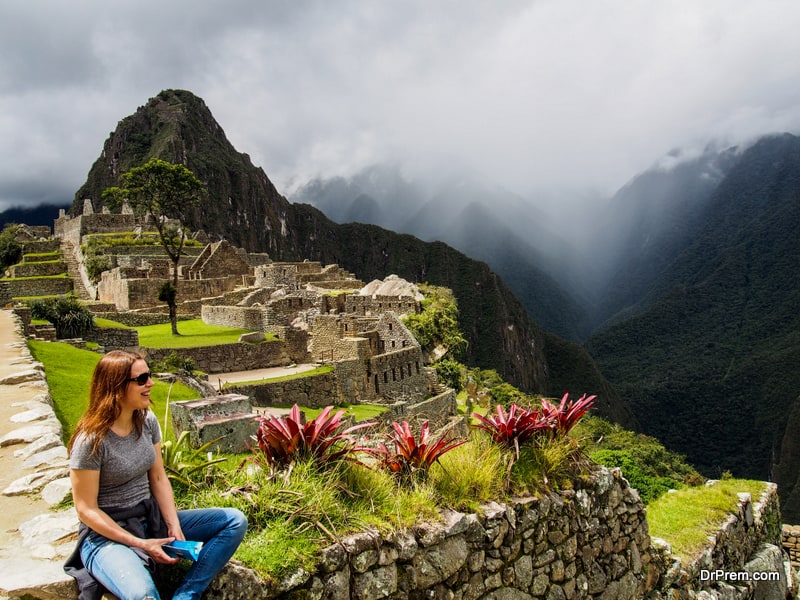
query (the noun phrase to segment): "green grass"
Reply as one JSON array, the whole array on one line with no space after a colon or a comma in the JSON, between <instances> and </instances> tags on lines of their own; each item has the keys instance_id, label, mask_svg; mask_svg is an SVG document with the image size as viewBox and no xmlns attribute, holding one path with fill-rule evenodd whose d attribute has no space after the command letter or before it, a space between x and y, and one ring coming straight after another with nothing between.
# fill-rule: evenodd
<instances>
[{"instance_id":1,"label":"green grass","mask_svg":"<svg viewBox=\"0 0 800 600\"><path fill-rule=\"evenodd\" d=\"M647 517L651 536L662 538L672 546L673 554L685 561L693 559L708 543L708 536L713 534L735 510L738 502L737 492L750 492L755 503L766 489L764 482L738 479L719 480L713 484L686 488L665 494L647 506Z\"/></svg>"},{"instance_id":2,"label":"green grass","mask_svg":"<svg viewBox=\"0 0 800 600\"><path fill-rule=\"evenodd\" d=\"M95 326L99 328L111 328L132 329L132 327L119 322L104 318L96 317L95 316L94 321Z\"/></svg>"},{"instance_id":3,"label":"green grass","mask_svg":"<svg viewBox=\"0 0 800 600\"><path fill-rule=\"evenodd\" d=\"M233 343L237 343L240 336L245 333L250 333L251 330L205 324L201 319L178 321L178 330L180 335L176 336L171 333L171 327L169 323L138 327L140 346L150 348L190 348Z\"/></svg>"},{"instance_id":4,"label":"green grass","mask_svg":"<svg viewBox=\"0 0 800 600\"><path fill-rule=\"evenodd\" d=\"M45 366L46 378L54 405L54 410L64 429L64 442L68 441L79 419L87 407L92 373L101 355L93 351L79 349L64 343L35 341L31 340L27 343L33 356ZM170 384L156 380L151 392L152 410L159 419L165 439L173 439L174 435L170 418L165 424L165 412L167 396L170 402L195 399L200 396L197 392L180 383Z\"/></svg>"},{"instance_id":5,"label":"green grass","mask_svg":"<svg viewBox=\"0 0 800 600\"><path fill-rule=\"evenodd\" d=\"M346 417L352 416L356 422L368 421L377 418L388 410L387 406L367 404L354 404L344 403L336 406L336 409L344 409ZM308 420L315 418L323 411L325 407L319 408L300 407ZM288 406L281 408L292 408Z\"/></svg>"}]
</instances>

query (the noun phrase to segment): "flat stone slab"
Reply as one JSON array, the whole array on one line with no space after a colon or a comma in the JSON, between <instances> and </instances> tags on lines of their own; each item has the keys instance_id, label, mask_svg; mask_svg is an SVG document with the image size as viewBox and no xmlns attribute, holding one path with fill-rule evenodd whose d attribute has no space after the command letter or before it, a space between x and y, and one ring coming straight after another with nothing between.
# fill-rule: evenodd
<instances>
[{"instance_id":1,"label":"flat stone slab","mask_svg":"<svg viewBox=\"0 0 800 600\"><path fill-rule=\"evenodd\" d=\"M16 458L24 460L40 452L59 446L64 447L63 442L60 436L54 433L48 433L37 440L32 442L23 448L14 451L14 455Z\"/></svg>"},{"instance_id":2,"label":"flat stone slab","mask_svg":"<svg viewBox=\"0 0 800 600\"><path fill-rule=\"evenodd\" d=\"M23 541L23 546L36 546L42 544L51 544L70 536L74 536L78 530L79 522L75 509L71 508L65 511L41 514L19 525L18 529Z\"/></svg>"},{"instance_id":3,"label":"flat stone slab","mask_svg":"<svg viewBox=\"0 0 800 600\"><path fill-rule=\"evenodd\" d=\"M70 470L66 467L47 470L27 475L14 481L6 488L2 491L2 495L11 496L34 493L39 491L47 484L57 479L68 476Z\"/></svg>"},{"instance_id":4,"label":"flat stone slab","mask_svg":"<svg viewBox=\"0 0 800 600\"><path fill-rule=\"evenodd\" d=\"M27 382L38 381L44 379L42 371L37 369L28 369L0 378L0 385L16 385Z\"/></svg>"},{"instance_id":5,"label":"flat stone slab","mask_svg":"<svg viewBox=\"0 0 800 600\"><path fill-rule=\"evenodd\" d=\"M52 407L44 403L38 403L38 406L34 406L22 412L16 414L10 417L10 421L16 423L26 423L43 420L50 418L55 418L55 413Z\"/></svg>"},{"instance_id":6,"label":"flat stone slab","mask_svg":"<svg viewBox=\"0 0 800 600\"><path fill-rule=\"evenodd\" d=\"M49 506L53 506L59 504L70 496L72 491L71 485L71 481L69 477L65 477L54 480L45 485L41 492L41 497Z\"/></svg>"},{"instance_id":7,"label":"flat stone slab","mask_svg":"<svg viewBox=\"0 0 800 600\"><path fill-rule=\"evenodd\" d=\"M0 559L0 595L13 598L25 597L25 595L43 600L60 600L77 597L77 587L74 580L65 573L61 563L50 560L20 559Z\"/></svg>"},{"instance_id":8,"label":"flat stone slab","mask_svg":"<svg viewBox=\"0 0 800 600\"><path fill-rule=\"evenodd\" d=\"M30 469L35 469L39 467L53 467L68 466L68 453L66 447L62 446L56 446L32 455L23 461L23 467Z\"/></svg>"},{"instance_id":9,"label":"flat stone slab","mask_svg":"<svg viewBox=\"0 0 800 600\"><path fill-rule=\"evenodd\" d=\"M0 439L0 447L17 444L34 442L49 433L60 434L62 430L60 422L56 419L49 419L9 432Z\"/></svg>"}]
</instances>

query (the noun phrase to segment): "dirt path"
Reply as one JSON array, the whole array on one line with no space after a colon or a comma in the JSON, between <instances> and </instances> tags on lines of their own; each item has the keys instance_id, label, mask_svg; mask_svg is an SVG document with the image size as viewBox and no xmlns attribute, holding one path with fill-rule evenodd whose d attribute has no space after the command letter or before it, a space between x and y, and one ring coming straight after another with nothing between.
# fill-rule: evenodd
<instances>
[{"instance_id":1,"label":"dirt path","mask_svg":"<svg viewBox=\"0 0 800 600\"><path fill-rule=\"evenodd\" d=\"M17 531L18 526L23 522L35 516L49 511L49 506L41 498L24 495L14 496L1 495L0 500L0 558L18 558L26 551L21 546L21 539ZM27 356L24 340L17 332L12 313L7 310L0 310L0 379L30 368L31 361ZM14 405L23 402L33 400L35 396L42 394L43 390L31 384L22 383L14 385L0 385L0 438L5 435L24 426L24 423L16 423L11 420L13 416L24 411L24 407ZM5 490L12 482L32 472L23 466L23 461L13 454L20 449L20 445L14 444L0 448L0 490Z\"/></svg>"}]
</instances>

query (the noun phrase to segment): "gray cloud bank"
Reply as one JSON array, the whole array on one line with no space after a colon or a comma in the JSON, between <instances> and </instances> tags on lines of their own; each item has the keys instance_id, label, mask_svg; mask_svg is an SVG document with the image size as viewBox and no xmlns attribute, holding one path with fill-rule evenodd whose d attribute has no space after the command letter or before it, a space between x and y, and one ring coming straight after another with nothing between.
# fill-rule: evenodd
<instances>
[{"instance_id":1,"label":"gray cloud bank","mask_svg":"<svg viewBox=\"0 0 800 600\"><path fill-rule=\"evenodd\" d=\"M676 146L690 150L718 138L734 144L763 133L800 130L800 2L720 0L658 2L563 0L486 2L482 0L337 1L217 0L117 0L113 1L10 0L0 4L0 209L46 202L69 203L117 122L164 88L185 88L203 98L237 150L250 154L284 193L314 176L347 175L373 162L398 161L411 170L458 163L525 196L537 189L592 189L610 193Z\"/></svg>"}]
</instances>

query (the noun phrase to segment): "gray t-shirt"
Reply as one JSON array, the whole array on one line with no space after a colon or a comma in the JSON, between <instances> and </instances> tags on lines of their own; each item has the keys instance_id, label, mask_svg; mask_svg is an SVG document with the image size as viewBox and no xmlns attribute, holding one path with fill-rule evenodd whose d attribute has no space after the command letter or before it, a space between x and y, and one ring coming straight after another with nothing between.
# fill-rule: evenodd
<instances>
[{"instance_id":1,"label":"gray t-shirt","mask_svg":"<svg viewBox=\"0 0 800 600\"><path fill-rule=\"evenodd\" d=\"M135 431L124 437L119 436L112 431L108 432L101 443L97 453L92 454L92 442L81 434L74 442L69 462L71 469L100 471L98 502L99 508L123 508L135 505L151 496L147 473L154 463L155 459L154 444L161 442L161 430L156 416L148 410L141 436L137 436Z\"/></svg>"}]
</instances>

